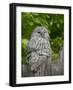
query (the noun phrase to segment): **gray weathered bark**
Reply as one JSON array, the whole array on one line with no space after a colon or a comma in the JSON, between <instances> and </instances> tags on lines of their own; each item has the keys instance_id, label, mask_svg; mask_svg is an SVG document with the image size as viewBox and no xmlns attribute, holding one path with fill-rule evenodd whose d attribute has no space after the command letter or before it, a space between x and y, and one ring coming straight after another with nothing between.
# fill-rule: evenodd
<instances>
[{"instance_id":1,"label":"gray weathered bark","mask_svg":"<svg viewBox=\"0 0 73 90\"><path fill-rule=\"evenodd\" d=\"M60 52L59 57L56 62L52 63L52 75L64 75L64 49L62 47L62 50Z\"/></svg>"}]
</instances>

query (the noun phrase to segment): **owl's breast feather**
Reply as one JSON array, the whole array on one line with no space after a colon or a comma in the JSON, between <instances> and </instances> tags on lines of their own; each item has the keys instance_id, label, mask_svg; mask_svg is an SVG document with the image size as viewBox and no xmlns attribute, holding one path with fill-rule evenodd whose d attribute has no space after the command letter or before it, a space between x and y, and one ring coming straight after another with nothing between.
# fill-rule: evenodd
<instances>
[{"instance_id":1,"label":"owl's breast feather","mask_svg":"<svg viewBox=\"0 0 73 90\"><path fill-rule=\"evenodd\" d=\"M43 51L44 50L40 50L36 51L37 54L41 56L49 56L49 52Z\"/></svg>"},{"instance_id":2,"label":"owl's breast feather","mask_svg":"<svg viewBox=\"0 0 73 90\"><path fill-rule=\"evenodd\" d=\"M30 52L35 52L40 55L44 55L49 56L49 53L50 49L49 51L50 46L47 40L46 40L42 38L32 38L29 42L27 46L27 51Z\"/></svg>"}]
</instances>

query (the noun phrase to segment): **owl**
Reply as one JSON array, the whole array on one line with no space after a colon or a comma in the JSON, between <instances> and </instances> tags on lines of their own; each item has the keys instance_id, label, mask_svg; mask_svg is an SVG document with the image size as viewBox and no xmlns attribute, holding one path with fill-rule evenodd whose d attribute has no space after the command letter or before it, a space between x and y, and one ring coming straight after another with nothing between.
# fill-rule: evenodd
<instances>
[{"instance_id":1,"label":"owl","mask_svg":"<svg viewBox=\"0 0 73 90\"><path fill-rule=\"evenodd\" d=\"M27 50L26 48L27 57L26 61L27 63L30 67L30 69L33 74L33 76L44 76L51 75L51 52L50 37L48 31L45 27L39 26L35 28L32 33L30 39L27 44Z\"/></svg>"}]
</instances>

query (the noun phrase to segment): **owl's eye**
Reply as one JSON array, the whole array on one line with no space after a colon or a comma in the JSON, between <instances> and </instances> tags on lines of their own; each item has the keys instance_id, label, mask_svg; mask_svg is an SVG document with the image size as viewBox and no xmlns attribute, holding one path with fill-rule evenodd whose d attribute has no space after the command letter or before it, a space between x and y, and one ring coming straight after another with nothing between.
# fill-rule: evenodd
<instances>
[{"instance_id":1,"label":"owl's eye","mask_svg":"<svg viewBox=\"0 0 73 90\"><path fill-rule=\"evenodd\" d=\"M40 33L39 31L38 33Z\"/></svg>"}]
</instances>

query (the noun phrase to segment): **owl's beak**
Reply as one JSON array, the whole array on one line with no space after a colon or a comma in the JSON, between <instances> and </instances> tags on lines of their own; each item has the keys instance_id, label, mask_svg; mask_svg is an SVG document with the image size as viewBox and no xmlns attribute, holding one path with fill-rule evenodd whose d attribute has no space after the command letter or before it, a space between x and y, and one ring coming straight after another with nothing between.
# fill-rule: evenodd
<instances>
[{"instance_id":1,"label":"owl's beak","mask_svg":"<svg viewBox=\"0 0 73 90\"><path fill-rule=\"evenodd\" d=\"M43 38L43 34L41 33L38 34L41 35Z\"/></svg>"},{"instance_id":2,"label":"owl's beak","mask_svg":"<svg viewBox=\"0 0 73 90\"><path fill-rule=\"evenodd\" d=\"M44 34L41 33L41 36L44 37Z\"/></svg>"}]
</instances>

